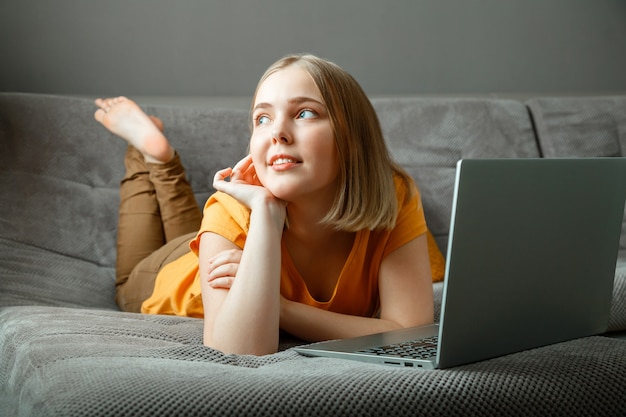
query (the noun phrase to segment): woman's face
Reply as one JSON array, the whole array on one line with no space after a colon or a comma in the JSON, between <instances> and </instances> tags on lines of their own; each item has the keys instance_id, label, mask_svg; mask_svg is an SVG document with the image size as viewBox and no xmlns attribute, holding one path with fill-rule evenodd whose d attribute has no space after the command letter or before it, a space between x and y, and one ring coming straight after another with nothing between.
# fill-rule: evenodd
<instances>
[{"instance_id":1,"label":"woman's face","mask_svg":"<svg viewBox=\"0 0 626 417\"><path fill-rule=\"evenodd\" d=\"M258 178L265 187L276 197L288 201L310 198L318 200L322 198L332 201L335 197L339 168L337 151L331 122L320 92L310 75L303 68L293 65L271 74L259 87L253 106L253 130L250 145L251 154Z\"/></svg>"}]
</instances>

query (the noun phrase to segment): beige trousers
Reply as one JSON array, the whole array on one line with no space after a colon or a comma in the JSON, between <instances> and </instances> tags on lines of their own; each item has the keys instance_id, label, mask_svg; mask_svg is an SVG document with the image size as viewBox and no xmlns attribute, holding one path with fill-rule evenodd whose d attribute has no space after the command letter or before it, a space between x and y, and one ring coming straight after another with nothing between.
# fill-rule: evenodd
<instances>
[{"instance_id":1,"label":"beige trousers","mask_svg":"<svg viewBox=\"0 0 626 417\"><path fill-rule=\"evenodd\" d=\"M140 312L141 304L152 294L156 277L161 268L189 251L188 244L200 227L202 213L197 203L178 155L171 161L165 164L154 164L145 162L142 154L130 145L125 156L126 173L120 185L120 202L117 243L116 278L116 302L123 311Z\"/></svg>"}]
</instances>

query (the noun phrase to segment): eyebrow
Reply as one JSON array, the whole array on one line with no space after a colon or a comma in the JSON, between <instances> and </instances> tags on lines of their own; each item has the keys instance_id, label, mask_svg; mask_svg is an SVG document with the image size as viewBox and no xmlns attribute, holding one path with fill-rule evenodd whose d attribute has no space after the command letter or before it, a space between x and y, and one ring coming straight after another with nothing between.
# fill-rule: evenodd
<instances>
[{"instance_id":1,"label":"eyebrow","mask_svg":"<svg viewBox=\"0 0 626 417\"><path fill-rule=\"evenodd\" d=\"M300 104L304 103L309 102L315 103L324 107L326 107L323 102L313 98L304 96L298 96L300 97L295 97L288 100L288 104ZM271 104L266 102L261 102L254 105L253 111L259 109L270 108L275 107Z\"/></svg>"}]
</instances>

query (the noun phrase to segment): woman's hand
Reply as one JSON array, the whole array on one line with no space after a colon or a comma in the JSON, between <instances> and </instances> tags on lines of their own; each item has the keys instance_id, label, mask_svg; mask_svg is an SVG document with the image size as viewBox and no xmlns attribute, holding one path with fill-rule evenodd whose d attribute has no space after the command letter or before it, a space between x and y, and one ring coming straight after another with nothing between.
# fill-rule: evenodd
<instances>
[{"instance_id":1,"label":"woman's hand","mask_svg":"<svg viewBox=\"0 0 626 417\"><path fill-rule=\"evenodd\" d=\"M255 198L258 195L271 195L267 189L265 189L258 179L251 155L248 155L237 163L233 168L226 168L217 172L214 177L213 187L217 190L227 193L242 203L251 208Z\"/></svg>"},{"instance_id":2,"label":"woman's hand","mask_svg":"<svg viewBox=\"0 0 626 417\"><path fill-rule=\"evenodd\" d=\"M208 274L207 280L212 288L230 289L238 270L243 251L240 249L231 249L220 252L208 261L207 276Z\"/></svg>"},{"instance_id":3,"label":"woman's hand","mask_svg":"<svg viewBox=\"0 0 626 417\"><path fill-rule=\"evenodd\" d=\"M226 168L221 170L216 173L214 178L213 187L217 190L228 194L253 211L260 207L267 208L275 221L276 226L282 230L285 221L286 213L286 202L277 198L266 188L262 185L257 176L251 155L248 155L237 163L233 168Z\"/></svg>"}]
</instances>

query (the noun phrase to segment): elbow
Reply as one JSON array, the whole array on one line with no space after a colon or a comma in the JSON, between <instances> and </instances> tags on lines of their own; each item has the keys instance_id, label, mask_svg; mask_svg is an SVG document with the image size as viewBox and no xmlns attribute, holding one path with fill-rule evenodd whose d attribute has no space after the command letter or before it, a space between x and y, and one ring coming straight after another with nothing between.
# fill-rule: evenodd
<instances>
[{"instance_id":1,"label":"elbow","mask_svg":"<svg viewBox=\"0 0 626 417\"><path fill-rule=\"evenodd\" d=\"M415 316L409 320L403 321L398 321L394 323L398 325L398 328L405 328L421 326L430 325L435 322L434 317L434 308L430 309L426 309Z\"/></svg>"},{"instance_id":2,"label":"elbow","mask_svg":"<svg viewBox=\"0 0 626 417\"><path fill-rule=\"evenodd\" d=\"M432 308L428 308L423 311L416 320L414 324L411 326L418 326L429 325L434 323L434 306L430 307Z\"/></svg>"},{"instance_id":3,"label":"elbow","mask_svg":"<svg viewBox=\"0 0 626 417\"><path fill-rule=\"evenodd\" d=\"M203 342L204 346L217 350L226 355L247 355L262 356L272 354L278 352L278 343L252 344L239 341L223 341L215 340L215 338L210 338L205 335Z\"/></svg>"}]
</instances>

